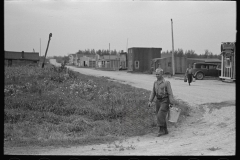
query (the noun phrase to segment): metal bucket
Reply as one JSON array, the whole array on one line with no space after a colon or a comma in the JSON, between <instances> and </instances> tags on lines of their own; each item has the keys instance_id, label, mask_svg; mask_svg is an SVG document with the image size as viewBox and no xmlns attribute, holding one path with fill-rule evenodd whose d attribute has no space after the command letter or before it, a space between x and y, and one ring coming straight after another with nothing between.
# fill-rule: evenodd
<instances>
[{"instance_id":1,"label":"metal bucket","mask_svg":"<svg viewBox=\"0 0 240 160\"><path fill-rule=\"evenodd\" d=\"M177 122L181 111L182 110L175 107L171 107L169 110L168 119L168 121L173 122Z\"/></svg>"}]
</instances>

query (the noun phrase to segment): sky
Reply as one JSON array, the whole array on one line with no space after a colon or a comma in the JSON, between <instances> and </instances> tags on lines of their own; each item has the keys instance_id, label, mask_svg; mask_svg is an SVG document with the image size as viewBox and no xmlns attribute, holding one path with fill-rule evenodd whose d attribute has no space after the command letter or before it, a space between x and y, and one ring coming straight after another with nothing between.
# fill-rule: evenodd
<instances>
[{"instance_id":1,"label":"sky","mask_svg":"<svg viewBox=\"0 0 240 160\"><path fill-rule=\"evenodd\" d=\"M77 0L16 0L4 0L4 50L9 51L19 51L32 52L34 50L44 55L46 51L50 32L52 35L47 54L47 56L63 56L87 49L103 49L108 50L110 45L110 50L125 51L129 48L136 47L162 48L162 51L172 50L172 31L171 27L173 26L173 31L174 49L193 50L198 54L203 54L206 49L214 54L220 54L220 46L222 42L232 42L236 41L236 2L230 1L151 1L105 0L96 1L92 0L87 1ZM171 18L173 22L171 26Z\"/></svg>"}]
</instances>

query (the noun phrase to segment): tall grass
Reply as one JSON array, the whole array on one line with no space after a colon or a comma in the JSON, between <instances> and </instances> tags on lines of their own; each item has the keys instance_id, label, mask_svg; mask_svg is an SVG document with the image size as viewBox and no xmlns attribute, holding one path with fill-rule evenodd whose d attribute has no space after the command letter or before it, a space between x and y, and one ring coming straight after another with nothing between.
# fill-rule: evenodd
<instances>
[{"instance_id":1,"label":"tall grass","mask_svg":"<svg viewBox=\"0 0 240 160\"><path fill-rule=\"evenodd\" d=\"M67 74L65 68L47 67L43 69L39 67L5 67L4 110L4 140L11 141L20 144L30 144L30 143L42 145L71 144L84 144L116 139L120 136L133 136L142 135L150 132L157 125L154 117L154 107L148 109L147 104L150 91L145 90L132 87L129 85L109 81L105 78L84 75L70 70ZM182 105L183 115L187 114L186 105ZM179 102L180 107L183 103Z\"/></svg>"}]
</instances>

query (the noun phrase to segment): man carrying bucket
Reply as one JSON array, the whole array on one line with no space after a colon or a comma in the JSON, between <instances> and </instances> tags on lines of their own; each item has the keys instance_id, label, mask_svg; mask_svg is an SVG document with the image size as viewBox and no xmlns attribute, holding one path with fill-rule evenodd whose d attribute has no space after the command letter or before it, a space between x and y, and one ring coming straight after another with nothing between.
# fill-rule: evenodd
<instances>
[{"instance_id":1,"label":"man carrying bucket","mask_svg":"<svg viewBox=\"0 0 240 160\"><path fill-rule=\"evenodd\" d=\"M156 75L157 79L154 83L153 85L153 89L150 96L148 106L150 107L155 96L157 97L156 104L157 122L157 126L159 127L159 131L157 137L167 134L168 134L166 119L167 114L169 110L169 105L173 105L174 103L173 99L173 95L170 83L169 81L165 81L165 79L161 76L163 75L163 71L161 68L157 68L156 71Z\"/></svg>"}]
</instances>

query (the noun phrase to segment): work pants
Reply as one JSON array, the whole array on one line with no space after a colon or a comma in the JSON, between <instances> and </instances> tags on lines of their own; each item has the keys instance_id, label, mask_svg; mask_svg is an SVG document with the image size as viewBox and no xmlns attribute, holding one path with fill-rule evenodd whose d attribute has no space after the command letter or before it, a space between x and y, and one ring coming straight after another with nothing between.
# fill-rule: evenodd
<instances>
[{"instance_id":1,"label":"work pants","mask_svg":"<svg viewBox=\"0 0 240 160\"><path fill-rule=\"evenodd\" d=\"M192 81L192 79L193 75L191 74L187 74L188 80L189 85Z\"/></svg>"},{"instance_id":2,"label":"work pants","mask_svg":"<svg viewBox=\"0 0 240 160\"><path fill-rule=\"evenodd\" d=\"M167 97L162 99L157 99L156 102L156 106L157 122L157 126L159 127L163 127L167 128L167 125L166 120L169 109L169 98Z\"/></svg>"}]
</instances>

